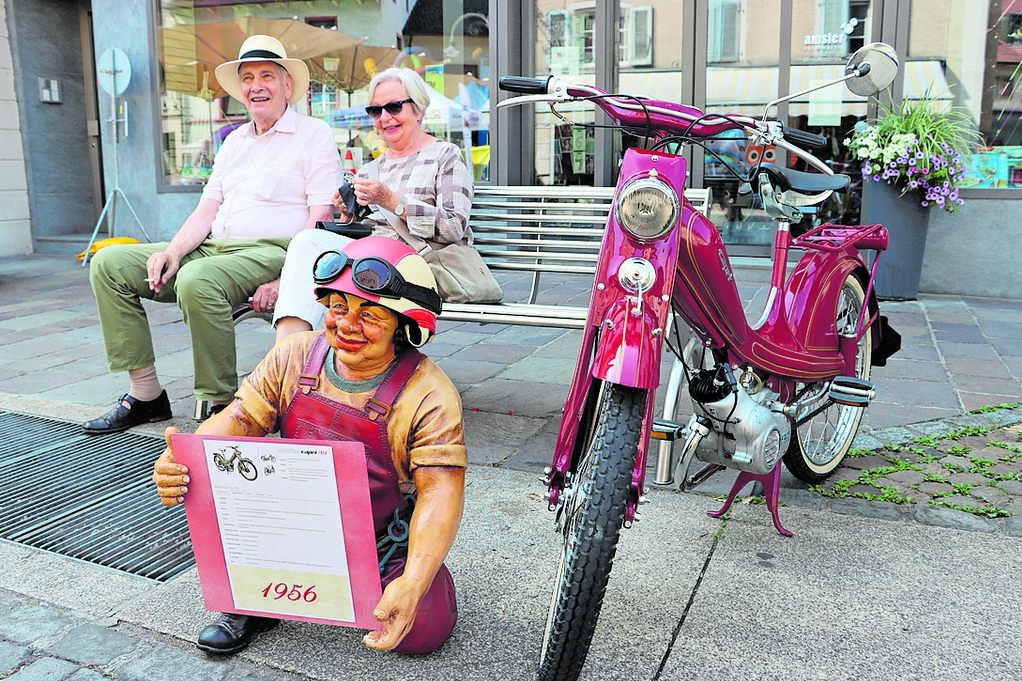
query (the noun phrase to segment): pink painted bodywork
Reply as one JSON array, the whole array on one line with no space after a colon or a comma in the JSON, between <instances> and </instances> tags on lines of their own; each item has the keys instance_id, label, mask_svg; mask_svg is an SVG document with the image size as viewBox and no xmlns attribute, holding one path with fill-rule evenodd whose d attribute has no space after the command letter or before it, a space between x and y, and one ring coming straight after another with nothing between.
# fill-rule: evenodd
<instances>
[{"instance_id":1,"label":"pink painted bodywork","mask_svg":"<svg viewBox=\"0 0 1022 681\"><path fill-rule=\"evenodd\" d=\"M664 331L671 306L694 331L704 345L725 355L734 363L747 364L770 376L769 384L786 400L792 396L795 384L825 380L838 375L854 375L855 348L840 341L835 326L835 315L842 284L852 271L861 272L866 283L872 279L858 248L884 250L888 236L881 226L848 227L825 225L793 241L787 231L777 233L772 285L776 295L760 327L749 326L724 243L714 224L682 198L682 209L676 227L655 240L638 240L617 224L614 208L609 218L596 271L588 318L563 415L549 478L549 505L554 506L578 452L578 433L595 403L594 380L639 388L648 391L643 431L632 476L633 495L624 519L631 522L645 473L654 393L658 385ZM635 179L649 176L652 169L683 198L687 164L681 156L632 148L625 151L617 191ZM616 272L628 258L644 258L656 268L655 284L638 299L619 284ZM647 106L668 108L691 118L688 122L653 113L651 117L653 136L683 132L702 114L697 110L671 103L649 100ZM604 100L599 104L613 120L634 130L645 127L646 115L627 111ZM716 117L692 126L692 134L710 135L741 126L736 123ZM805 255L784 279L788 248L805 248ZM868 333L874 319L862 316L857 334Z\"/></svg>"}]
</instances>

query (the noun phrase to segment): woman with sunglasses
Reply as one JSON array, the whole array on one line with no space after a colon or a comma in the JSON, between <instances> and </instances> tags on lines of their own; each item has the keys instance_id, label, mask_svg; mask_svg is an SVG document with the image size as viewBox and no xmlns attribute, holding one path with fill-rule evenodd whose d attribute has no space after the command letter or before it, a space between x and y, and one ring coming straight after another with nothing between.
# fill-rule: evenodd
<instances>
[{"instance_id":1,"label":"woman with sunglasses","mask_svg":"<svg viewBox=\"0 0 1022 681\"><path fill-rule=\"evenodd\" d=\"M386 153L361 167L352 181L358 205L371 207L372 212L361 221L372 228L372 234L402 240L390 223L401 220L413 237L451 244L466 239L471 243L471 232L468 223L474 192L472 179L457 146L428 134L422 127L422 119L430 103L429 88L415 71L405 68L391 68L377 74L369 83L369 104L366 108L377 133L387 145ZM324 230L311 229L299 233L291 241L281 276L279 295L274 311L277 341L293 332L319 328L323 310L311 296L312 283L308 276L313 263L324 251L341 249L350 239ZM337 192L332 200L340 213L339 222L353 221Z\"/></svg>"},{"instance_id":2,"label":"woman with sunglasses","mask_svg":"<svg viewBox=\"0 0 1022 681\"><path fill-rule=\"evenodd\" d=\"M362 640L371 648L414 654L432 651L448 639L457 617L453 579L443 564L461 521L466 454L460 396L456 388L438 366L416 350L432 338L441 302L428 264L408 246L391 239L371 236L348 244L343 250L326 252L315 262L313 291L325 310L325 332L296 334L277 344L242 384L232 404L200 425L197 434L263 436L280 429L283 438L362 441L366 446L370 497L384 592L373 613L383 630L369 632ZM200 633L196 646L212 654L234 654L246 646L254 634L276 627L277 619L225 613ZM180 503L187 490L187 467L175 463L169 437L177 429L166 429L167 449L155 464L153 478L164 506Z\"/></svg>"}]
</instances>

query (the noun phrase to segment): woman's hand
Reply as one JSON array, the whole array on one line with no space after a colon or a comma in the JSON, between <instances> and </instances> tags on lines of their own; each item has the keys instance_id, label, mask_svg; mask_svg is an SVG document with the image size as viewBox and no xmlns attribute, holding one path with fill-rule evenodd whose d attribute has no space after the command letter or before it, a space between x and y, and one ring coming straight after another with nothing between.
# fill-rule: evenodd
<instances>
[{"instance_id":1,"label":"woman's hand","mask_svg":"<svg viewBox=\"0 0 1022 681\"><path fill-rule=\"evenodd\" d=\"M356 198L359 204L364 205L374 204L393 211L401 198L387 186L378 180L374 179L356 177L352 183L356 193Z\"/></svg>"},{"instance_id":2,"label":"woman's hand","mask_svg":"<svg viewBox=\"0 0 1022 681\"><path fill-rule=\"evenodd\" d=\"M152 477L163 505L172 506L183 502L187 489L186 485L190 480L187 467L176 463L173 453L171 442L171 435L181 432L176 428L168 427L165 432L166 449L155 463Z\"/></svg>"}]
</instances>

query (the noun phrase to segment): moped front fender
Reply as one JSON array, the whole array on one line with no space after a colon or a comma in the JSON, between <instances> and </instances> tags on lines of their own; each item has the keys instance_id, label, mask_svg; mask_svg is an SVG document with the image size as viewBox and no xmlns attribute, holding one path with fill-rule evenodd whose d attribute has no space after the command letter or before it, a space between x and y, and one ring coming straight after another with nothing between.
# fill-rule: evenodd
<instances>
[{"instance_id":1,"label":"moped front fender","mask_svg":"<svg viewBox=\"0 0 1022 681\"><path fill-rule=\"evenodd\" d=\"M646 306L640 297L628 296L614 304L606 311L592 366L592 374L594 378L625 386L655 390L659 382L659 370L662 347L662 335L663 321Z\"/></svg>"}]
</instances>

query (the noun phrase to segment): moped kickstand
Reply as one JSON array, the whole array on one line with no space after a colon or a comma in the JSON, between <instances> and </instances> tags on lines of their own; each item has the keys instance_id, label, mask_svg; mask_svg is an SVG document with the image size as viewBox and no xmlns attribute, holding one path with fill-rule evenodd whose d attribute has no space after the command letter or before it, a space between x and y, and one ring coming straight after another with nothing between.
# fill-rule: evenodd
<instances>
[{"instance_id":1,"label":"moped kickstand","mask_svg":"<svg viewBox=\"0 0 1022 681\"><path fill-rule=\"evenodd\" d=\"M717 511L708 511L707 515L716 518L723 516L730 508L738 493L750 482L760 482L763 486L766 505L772 516L774 526L781 535L791 537L793 533L785 529L780 522L778 512L778 498L781 462L777 462L772 473L762 475L741 471L734 483L721 509Z\"/></svg>"}]
</instances>

